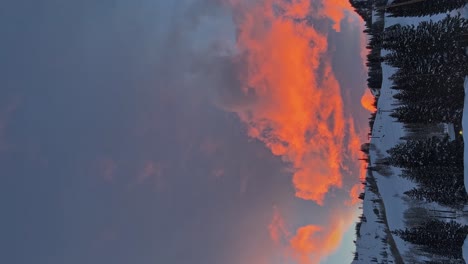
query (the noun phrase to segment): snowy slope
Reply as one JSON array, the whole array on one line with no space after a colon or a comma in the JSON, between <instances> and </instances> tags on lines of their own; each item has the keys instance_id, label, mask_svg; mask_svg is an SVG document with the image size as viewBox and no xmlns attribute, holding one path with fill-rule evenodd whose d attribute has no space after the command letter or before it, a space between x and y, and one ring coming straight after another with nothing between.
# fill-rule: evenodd
<instances>
[{"instance_id":1,"label":"snowy slope","mask_svg":"<svg viewBox=\"0 0 468 264\"><path fill-rule=\"evenodd\" d=\"M395 244L390 234L386 219L386 211L383 205L382 200L376 185L373 173L368 173L365 190L365 196L363 200L363 213L360 226L357 226L356 255L352 264L383 263L402 263L400 256L396 249Z\"/></svg>"},{"instance_id":2,"label":"snowy slope","mask_svg":"<svg viewBox=\"0 0 468 264\"><path fill-rule=\"evenodd\" d=\"M377 161L387 156L386 151L400 142L400 138L404 136L403 125L397 122L390 116L390 112L393 108L392 104L395 104L395 99L392 97L395 92L390 89L391 83L388 78L393 74L395 70L387 65L383 64L383 82L380 97L378 103L378 111L373 130L371 144L375 146L375 149L370 151L371 166L375 166ZM387 213L387 220L390 230L401 229L405 227L403 214L409 207L404 200L404 192L409 190L416 185L412 182L400 177L401 172L400 168L390 167L390 174L383 175L378 172L374 173L375 179ZM404 241L398 237L394 236L395 243L400 254L404 254L408 249Z\"/></svg>"}]
</instances>

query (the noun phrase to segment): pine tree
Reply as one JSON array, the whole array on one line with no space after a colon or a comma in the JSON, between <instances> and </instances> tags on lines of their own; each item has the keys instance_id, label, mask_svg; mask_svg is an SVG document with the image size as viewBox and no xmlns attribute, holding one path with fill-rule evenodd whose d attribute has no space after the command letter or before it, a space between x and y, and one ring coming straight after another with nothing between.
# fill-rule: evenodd
<instances>
[{"instance_id":1,"label":"pine tree","mask_svg":"<svg viewBox=\"0 0 468 264\"><path fill-rule=\"evenodd\" d=\"M449 141L447 136L444 138L433 137L429 138L409 140L396 146L388 151L391 156L387 159L391 165L403 168L402 176L411 180L417 183L420 186L404 193L415 200L425 200L429 202L437 202L441 204L450 206L457 207L468 202L468 196L464 187L463 168L463 143L456 141Z\"/></svg>"},{"instance_id":2,"label":"pine tree","mask_svg":"<svg viewBox=\"0 0 468 264\"><path fill-rule=\"evenodd\" d=\"M439 166L422 166L417 168L405 169L403 171L402 176L418 183L421 185L430 187L431 186L446 186L453 189L458 188L458 186L464 186L463 169L463 164L459 165L451 166L444 166L444 163Z\"/></svg>"},{"instance_id":3,"label":"pine tree","mask_svg":"<svg viewBox=\"0 0 468 264\"><path fill-rule=\"evenodd\" d=\"M361 17L366 23L372 23L372 2L367 0L350 0L349 2L353 7L356 13L358 13Z\"/></svg>"},{"instance_id":4,"label":"pine tree","mask_svg":"<svg viewBox=\"0 0 468 264\"><path fill-rule=\"evenodd\" d=\"M419 226L403 230L397 230L393 232L404 240L413 244L421 246L425 251L443 256L447 256L457 258L462 258L462 252L461 248L468 233L468 226L463 226L455 221L445 222L437 220L430 220Z\"/></svg>"},{"instance_id":5,"label":"pine tree","mask_svg":"<svg viewBox=\"0 0 468 264\"><path fill-rule=\"evenodd\" d=\"M443 185L434 186L434 185L430 187L414 188L403 193L414 200L422 201L424 200L428 202L436 202L440 204L455 208L459 208L468 201L465 188L461 184L458 189L454 190Z\"/></svg>"},{"instance_id":6,"label":"pine tree","mask_svg":"<svg viewBox=\"0 0 468 264\"><path fill-rule=\"evenodd\" d=\"M440 72L429 73L429 71L425 71L425 73L418 73L408 70L410 71L397 71L391 78L393 84L392 89L398 90L402 93L416 97L417 98L411 98L411 102L415 99L430 99L438 97L447 97L447 100L451 101L464 95L463 84L464 80L464 76L454 76L453 73L438 71Z\"/></svg>"},{"instance_id":7,"label":"pine tree","mask_svg":"<svg viewBox=\"0 0 468 264\"><path fill-rule=\"evenodd\" d=\"M446 103L445 99L440 97L429 100L420 100L407 105L403 105L395 109L391 116L395 118L400 122L409 123L430 123L455 122L461 119L462 113L462 108L457 108L455 104L451 105Z\"/></svg>"},{"instance_id":8,"label":"pine tree","mask_svg":"<svg viewBox=\"0 0 468 264\"><path fill-rule=\"evenodd\" d=\"M401 104L392 115L400 121L408 123L426 123L457 122L461 118L464 101L464 92L463 85L465 76L468 72L468 62L463 46L458 40L460 36L468 32L468 21L458 16L449 16L438 22L429 21L420 23L417 27L413 25L407 26L395 25L387 28L380 38L382 42L382 47L393 52L383 57L386 62L395 67L399 68L395 74L390 78L395 84L391 87L400 91L395 97Z\"/></svg>"},{"instance_id":9,"label":"pine tree","mask_svg":"<svg viewBox=\"0 0 468 264\"><path fill-rule=\"evenodd\" d=\"M457 75L452 71L440 71L431 73L432 70L426 69L419 72L408 70L398 70L390 79L394 82L391 88L400 91L393 97L399 100L401 107L392 115L402 122L414 123L415 122L433 123L444 122L457 122L461 117L462 111L464 104L464 91L463 87L464 79L464 75ZM449 105L445 102L451 102Z\"/></svg>"},{"instance_id":10,"label":"pine tree","mask_svg":"<svg viewBox=\"0 0 468 264\"><path fill-rule=\"evenodd\" d=\"M468 66L463 44L459 40L461 36L468 33L468 25L467 20L458 16L448 16L444 19L437 22L429 21L421 22L416 28L414 25L404 26L393 26L385 30L382 37L382 48L391 50L393 52L384 56L384 60L392 66L408 70L423 67L432 69L432 74L442 70L446 72L459 72L460 75L466 75Z\"/></svg>"},{"instance_id":11,"label":"pine tree","mask_svg":"<svg viewBox=\"0 0 468 264\"><path fill-rule=\"evenodd\" d=\"M389 160L390 164L398 167L409 168L418 168L426 166L460 166L463 162L463 155L460 155L460 152L463 153L463 145L456 141L449 141L447 137L441 139L437 137L430 137L432 138L425 139L409 140L404 143L399 144L387 151L390 155Z\"/></svg>"},{"instance_id":12,"label":"pine tree","mask_svg":"<svg viewBox=\"0 0 468 264\"><path fill-rule=\"evenodd\" d=\"M428 0L396 6L398 4L400 4L412 1L413 0L396 0L391 4L395 6L387 8L387 11L392 14L390 15L395 17L400 16L415 16L419 17L421 16L432 15L440 13L445 13L449 11L463 7L467 3L466 0Z\"/></svg>"}]
</instances>

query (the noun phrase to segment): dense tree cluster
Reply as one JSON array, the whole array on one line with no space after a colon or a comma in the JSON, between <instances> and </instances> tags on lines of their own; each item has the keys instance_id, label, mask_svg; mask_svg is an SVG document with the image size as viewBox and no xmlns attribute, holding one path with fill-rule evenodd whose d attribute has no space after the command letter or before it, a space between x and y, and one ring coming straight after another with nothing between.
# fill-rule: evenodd
<instances>
[{"instance_id":1,"label":"dense tree cluster","mask_svg":"<svg viewBox=\"0 0 468 264\"><path fill-rule=\"evenodd\" d=\"M390 149L388 152L390 156L389 160L392 165L399 167L412 169L430 166L432 167L441 166L449 167L458 166L463 166L463 144L457 141L450 141L447 136L443 138L433 137L432 138L416 140L409 140L403 143L401 143Z\"/></svg>"},{"instance_id":2,"label":"dense tree cluster","mask_svg":"<svg viewBox=\"0 0 468 264\"><path fill-rule=\"evenodd\" d=\"M464 226L454 221L447 222L431 219L418 226L395 231L393 232L404 240L421 247L421 249L427 252L443 256L461 259L462 257L462 253L461 248L468 233L468 226Z\"/></svg>"},{"instance_id":3,"label":"dense tree cluster","mask_svg":"<svg viewBox=\"0 0 468 264\"><path fill-rule=\"evenodd\" d=\"M382 58L386 63L397 68L396 73L390 78L394 83L392 88L400 92L394 96L401 104L392 115L400 121L407 123L428 123L455 122L461 119L464 101L464 91L463 87L464 77L468 72L468 62L463 45L459 40L461 36L468 34L468 21L460 16L449 16L437 22L429 21L420 23L416 28L414 25L404 26L397 24L386 29L380 37L382 48L391 51Z\"/></svg>"},{"instance_id":4,"label":"dense tree cluster","mask_svg":"<svg viewBox=\"0 0 468 264\"><path fill-rule=\"evenodd\" d=\"M468 24L466 19L459 16L448 16L439 22L427 21L422 22L416 27L413 25L402 26L398 24L385 29L381 37L381 42L382 48L393 51L384 57L385 61L391 65L398 68L404 68L416 70L421 70L425 69L434 73L441 70L446 72L449 71L457 75L464 75L468 72L466 68L467 62L464 47L459 40L461 36L468 33Z\"/></svg>"},{"instance_id":5,"label":"dense tree cluster","mask_svg":"<svg viewBox=\"0 0 468 264\"><path fill-rule=\"evenodd\" d=\"M364 0L350 0L350 3L353 7L356 13L359 14L365 23L369 25L372 24L372 16L373 6L372 1Z\"/></svg>"},{"instance_id":6,"label":"dense tree cluster","mask_svg":"<svg viewBox=\"0 0 468 264\"><path fill-rule=\"evenodd\" d=\"M391 165L403 168L403 176L412 180L418 184L418 187L404 193L415 200L425 200L429 202L437 202L441 204L453 207L458 207L468 202L468 196L464 187L463 170L463 143L457 140L451 141L447 137L443 138L437 137L430 137L432 138L409 140L397 145L388 151L390 155L388 161Z\"/></svg>"},{"instance_id":7,"label":"dense tree cluster","mask_svg":"<svg viewBox=\"0 0 468 264\"><path fill-rule=\"evenodd\" d=\"M369 42L366 47L369 51L367 58L366 66L368 67L368 75L367 84L368 88L375 90L379 90L382 84L381 47L381 36L384 29L384 12L375 10L377 6L386 5L387 0L350 0L351 5L353 6L355 10L364 20L366 29L364 31L369 37Z\"/></svg>"},{"instance_id":8,"label":"dense tree cluster","mask_svg":"<svg viewBox=\"0 0 468 264\"><path fill-rule=\"evenodd\" d=\"M395 17L402 16L413 16L418 17L437 14L440 13L445 13L449 11L463 7L467 2L466 0L421 0L417 1L413 0L396 0L386 9L390 14Z\"/></svg>"}]
</instances>

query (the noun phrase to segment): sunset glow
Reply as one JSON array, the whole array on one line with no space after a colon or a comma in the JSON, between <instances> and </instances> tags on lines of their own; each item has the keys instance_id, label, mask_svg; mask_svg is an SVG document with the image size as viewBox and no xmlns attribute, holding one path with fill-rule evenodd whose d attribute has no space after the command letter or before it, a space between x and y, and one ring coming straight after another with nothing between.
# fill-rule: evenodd
<instances>
[{"instance_id":1,"label":"sunset glow","mask_svg":"<svg viewBox=\"0 0 468 264\"><path fill-rule=\"evenodd\" d=\"M354 121L344 113L342 97L339 84L332 69L330 58L327 54L328 47L327 34L306 23L304 19L309 13L328 18L334 22L333 30L340 31L340 22L345 16L343 12L350 9L348 1L324 1L322 8L313 11L309 1L291 1L265 0L254 3L240 0L231 0L230 5L234 12L234 20L238 29L237 42L238 55L234 60L241 72L238 77L242 84L242 91L246 100L229 106L229 110L235 112L247 126L249 136L263 142L275 156L279 156L294 169L292 181L297 198L311 201L324 206L326 196L330 189L343 187L343 165L346 160L352 157L356 158L360 143L354 128ZM303 263L317 263L335 249L339 245L344 227L348 228L352 221L343 224L338 218L343 216L329 215L333 227L323 227L312 225L300 227L294 236L289 238L290 246L296 259ZM272 239L278 243L281 234L288 236L284 226L284 220L276 213L269 228ZM351 190L350 195L352 202L347 205L356 203L359 186L355 185Z\"/></svg>"},{"instance_id":2,"label":"sunset glow","mask_svg":"<svg viewBox=\"0 0 468 264\"><path fill-rule=\"evenodd\" d=\"M376 111L376 109L374 105L373 105L375 100L374 96L371 93L369 89L366 89L366 90L362 97L361 98L361 103L362 107L372 113Z\"/></svg>"}]
</instances>

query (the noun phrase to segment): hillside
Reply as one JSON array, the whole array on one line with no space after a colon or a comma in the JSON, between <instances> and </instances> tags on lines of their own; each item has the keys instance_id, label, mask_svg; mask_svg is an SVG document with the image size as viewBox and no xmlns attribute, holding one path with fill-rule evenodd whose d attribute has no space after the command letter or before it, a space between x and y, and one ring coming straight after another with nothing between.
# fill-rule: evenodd
<instances>
[{"instance_id":1,"label":"hillside","mask_svg":"<svg viewBox=\"0 0 468 264\"><path fill-rule=\"evenodd\" d=\"M363 214L355 229L357 233L355 259L352 264L367 263L465 263L462 259L452 255L442 255L426 249L431 246L422 246L403 240L400 230L411 230L433 220L448 223L454 221L462 226L468 223L468 217L465 211L465 203L452 206L428 199L416 200L409 197L407 192L422 185L406 177L402 177L406 169L395 165L388 161L389 151L399 144L411 141L414 134L409 125L399 121L395 116L395 109L403 104L395 96L400 92L394 88L393 76L398 72L398 68L380 59L393 54L387 49L370 45L370 53L378 51L380 55L378 61L381 67L381 76L377 76L376 72L370 68L369 76L375 73L377 79L381 78L381 85L368 86L376 97L377 104L377 110L371 119L370 146L368 153L369 162L365 185L365 190L361 197L363 201ZM448 15L444 13L421 16L396 16L388 12L382 16L383 21L378 21L379 15L373 16L370 31L376 32L371 39L371 43L387 29L395 25L417 27L422 21L438 23ZM447 130L442 129L444 123L431 123L430 128L418 133L418 137L427 138L434 135L440 138L450 136ZM455 16L460 13L462 17L467 17L467 5L463 7L451 10L450 15ZM375 13L385 10L377 7L382 6L382 1L368 1L367 7L372 6ZM375 28L379 23L383 23L383 29ZM468 127L468 118L464 118L464 125ZM456 132L459 126L453 121ZM468 149L465 148L465 156L468 155ZM465 165L465 178L468 173ZM390 0L386 5L393 5ZM468 83L465 79L465 90Z\"/></svg>"}]
</instances>

